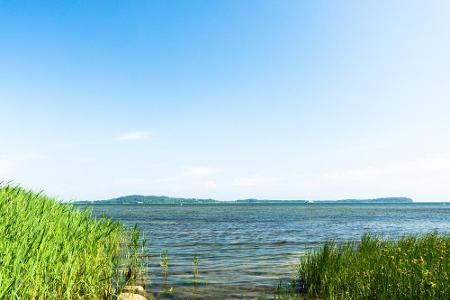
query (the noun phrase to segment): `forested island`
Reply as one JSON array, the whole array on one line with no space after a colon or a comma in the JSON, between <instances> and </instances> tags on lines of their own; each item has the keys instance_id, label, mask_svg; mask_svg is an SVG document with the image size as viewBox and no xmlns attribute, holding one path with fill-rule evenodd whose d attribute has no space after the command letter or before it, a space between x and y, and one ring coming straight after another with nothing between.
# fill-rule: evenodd
<instances>
[{"instance_id":1,"label":"forested island","mask_svg":"<svg viewBox=\"0 0 450 300\"><path fill-rule=\"evenodd\" d=\"M260 199L246 199L226 201L221 201L213 199L185 198L162 196L156 196L130 195L111 199L88 201L77 201L73 203L78 204L111 205L123 204L124 205L136 205L140 204L149 205L194 205L217 204L313 204L317 203L322 204L332 204L336 203L351 204L357 204L361 203L370 204L398 204L413 203L412 198L400 197L391 197L367 199L352 199L330 200L282 200Z\"/></svg>"},{"instance_id":2,"label":"forested island","mask_svg":"<svg viewBox=\"0 0 450 300\"><path fill-rule=\"evenodd\" d=\"M392 204L409 203L413 203L413 201L411 198L403 197L385 197L385 198L363 199L353 199L331 200L326 200L316 201L314 202L323 203L365 203L378 204L376 203L385 204Z\"/></svg>"}]
</instances>

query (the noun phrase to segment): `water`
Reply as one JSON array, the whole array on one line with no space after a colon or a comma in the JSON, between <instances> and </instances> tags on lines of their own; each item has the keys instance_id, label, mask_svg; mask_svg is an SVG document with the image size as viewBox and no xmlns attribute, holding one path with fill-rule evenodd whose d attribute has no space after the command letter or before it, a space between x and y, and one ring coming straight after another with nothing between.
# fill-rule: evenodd
<instances>
[{"instance_id":1,"label":"water","mask_svg":"<svg viewBox=\"0 0 450 300\"><path fill-rule=\"evenodd\" d=\"M94 213L98 215L105 214L123 222L130 227L137 223L150 241L147 251L153 256L148 265L147 280L152 281L147 290L159 299L253 299L264 294L270 296L280 280L288 280L295 275L295 265L304 253L321 245L325 240L332 239L337 241L358 239L365 231L394 238L406 234L418 234L436 230L443 233L450 233L450 204L438 203L428 204L409 204L238 204L182 206L158 205L102 205L94 206ZM161 250L169 250L169 276L164 278L159 264ZM198 255L200 277L193 279L193 254ZM173 293L167 292L173 286Z\"/></svg>"}]
</instances>

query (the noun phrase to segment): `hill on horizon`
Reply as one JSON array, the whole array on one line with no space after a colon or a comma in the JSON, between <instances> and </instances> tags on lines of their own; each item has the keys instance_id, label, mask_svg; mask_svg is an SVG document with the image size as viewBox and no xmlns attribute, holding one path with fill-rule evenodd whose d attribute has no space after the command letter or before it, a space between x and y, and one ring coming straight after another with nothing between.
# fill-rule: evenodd
<instances>
[{"instance_id":1,"label":"hill on horizon","mask_svg":"<svg viewBox=\"0 0 450 300\"><path fill-rule=\"evenodd\" d=\"M245 199L222 201L209 198L210 199L192 198L187 198L163 196L157 196L151 195L147 196L141 195L129 195L110 199L100 200L91 200L93 201L85 200L72 202L75 204L92 204L96 205L107 204L144 204L148 205L151 204L156 205L161 204L178 205L189 204L187 205L198 204L242 204L251 203L256 204L279 203L292 203L290 204L299 203L386 203L384 204L393 203L411 203L414 201L410 198L404 197L388 197L365 199L349 199L327 200L306 200L302 199L294 200L259 199Z\"/></svg>"}]
</instances>

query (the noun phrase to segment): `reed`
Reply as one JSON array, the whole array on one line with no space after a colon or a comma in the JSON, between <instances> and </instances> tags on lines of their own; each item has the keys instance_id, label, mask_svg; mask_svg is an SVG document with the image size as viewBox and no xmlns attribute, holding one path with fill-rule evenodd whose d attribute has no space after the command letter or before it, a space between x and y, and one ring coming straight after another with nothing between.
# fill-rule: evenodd
<instances>
[{"instance_id":1,"label":"reed","mask_svg":"<svg viewBox=\"0 0 450 300\"><path fill-rule=\"evenodd\" d=\"M309 298L317 299L448 299L450 295L450 236L433 233L420 236L406 236L396 240L387 240L367 234L363 236L359 242L348 242L337 244L331 241L325 243L322 248L305 256L298 265L298 277L291 286L297 295Z\"/></svg>"},{"instance_id":2,"label":"reed","mask_svg":"<svg viewBox=\"0 0 450 300\"><path fill-rule=\"evenodd\" d=\"M123 225L104 217L95 220L90 211L81 211L68 204L63 204L42 194L37 194L16 186L0 186L0 299L111 299L120 289L120 285L124 283L124 274L120 266L126 264L124 253L130 244L129 233Z\"/></svg>"},{"instance_id":3,"label":"reed","mask_svg":"<svg viewBox=\"0 0 450 300\"><path fill-rule=\"evenodd\" d=\"M193 274L194 278L197 278L199 275L199 260L198 255L193 255Z\"/></svg>"},{"instance_id":4,"label":"reed","mask_svg":"<svg viewBox=\"0 0 450 300\"><path fill-rule=\"evenodd\" d=\"M169 254L167 250L162 250L160 254L160 265L162 269L162 271L164 278L167 278L169 274Z\"/></svg>"},{"instance_id":5,"label":"reed","mask_svg":"<svg viewBox=\"0 0 450 300\"><path fill-rule=\"evenodd\" d=\"M147 259L148 261L148 256L146 250L146 246L148 241L143 235L141 239L141 232L139 228L136 224L130 232L130 240L128 244L124 247L125 251L124 255L121 255L122 260L121 269L125 268L125 279L126 283L131 284L137 284L145 287L145 280L144 278L147 271L145 267L144 260Z\"/></svg>"}]
</instances>

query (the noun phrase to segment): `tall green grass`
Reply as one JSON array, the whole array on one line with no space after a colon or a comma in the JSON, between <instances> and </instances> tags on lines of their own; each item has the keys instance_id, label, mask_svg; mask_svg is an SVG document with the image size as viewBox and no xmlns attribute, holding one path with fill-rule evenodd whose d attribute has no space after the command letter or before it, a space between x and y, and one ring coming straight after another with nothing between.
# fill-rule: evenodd
<instances>
[{"instance_id":1,"label":"tall green grass","mask_svg":"<svg viewBox=\"0 0 450 300\"><path fill-rule=\"evenodd\" d=\"M129 234L124 226L107 218L94 219L89 211L79 211L70 205L62 204L51 198L13 186L0 186L0 299L104 299L111 298L116 292L116 288L124 279L120 267L123 263L125 245L130 244Z\"/></svg>"},{"instance_id":2,"label":"tall green grass","mask_svg":"<svg viewBox=\"0 0 450 300\"><path fill-rule=\"evenodd\" d=\"M309 254L298 264L298 278L293 284L298 294L311 298L328 299L450 299L450 236L440 235L435 232L421 236L406 236L394 241L366 235L358 242L348 242L338 245L332 242L328 242L319 250Z\"/></svg>"}]
</instances>

